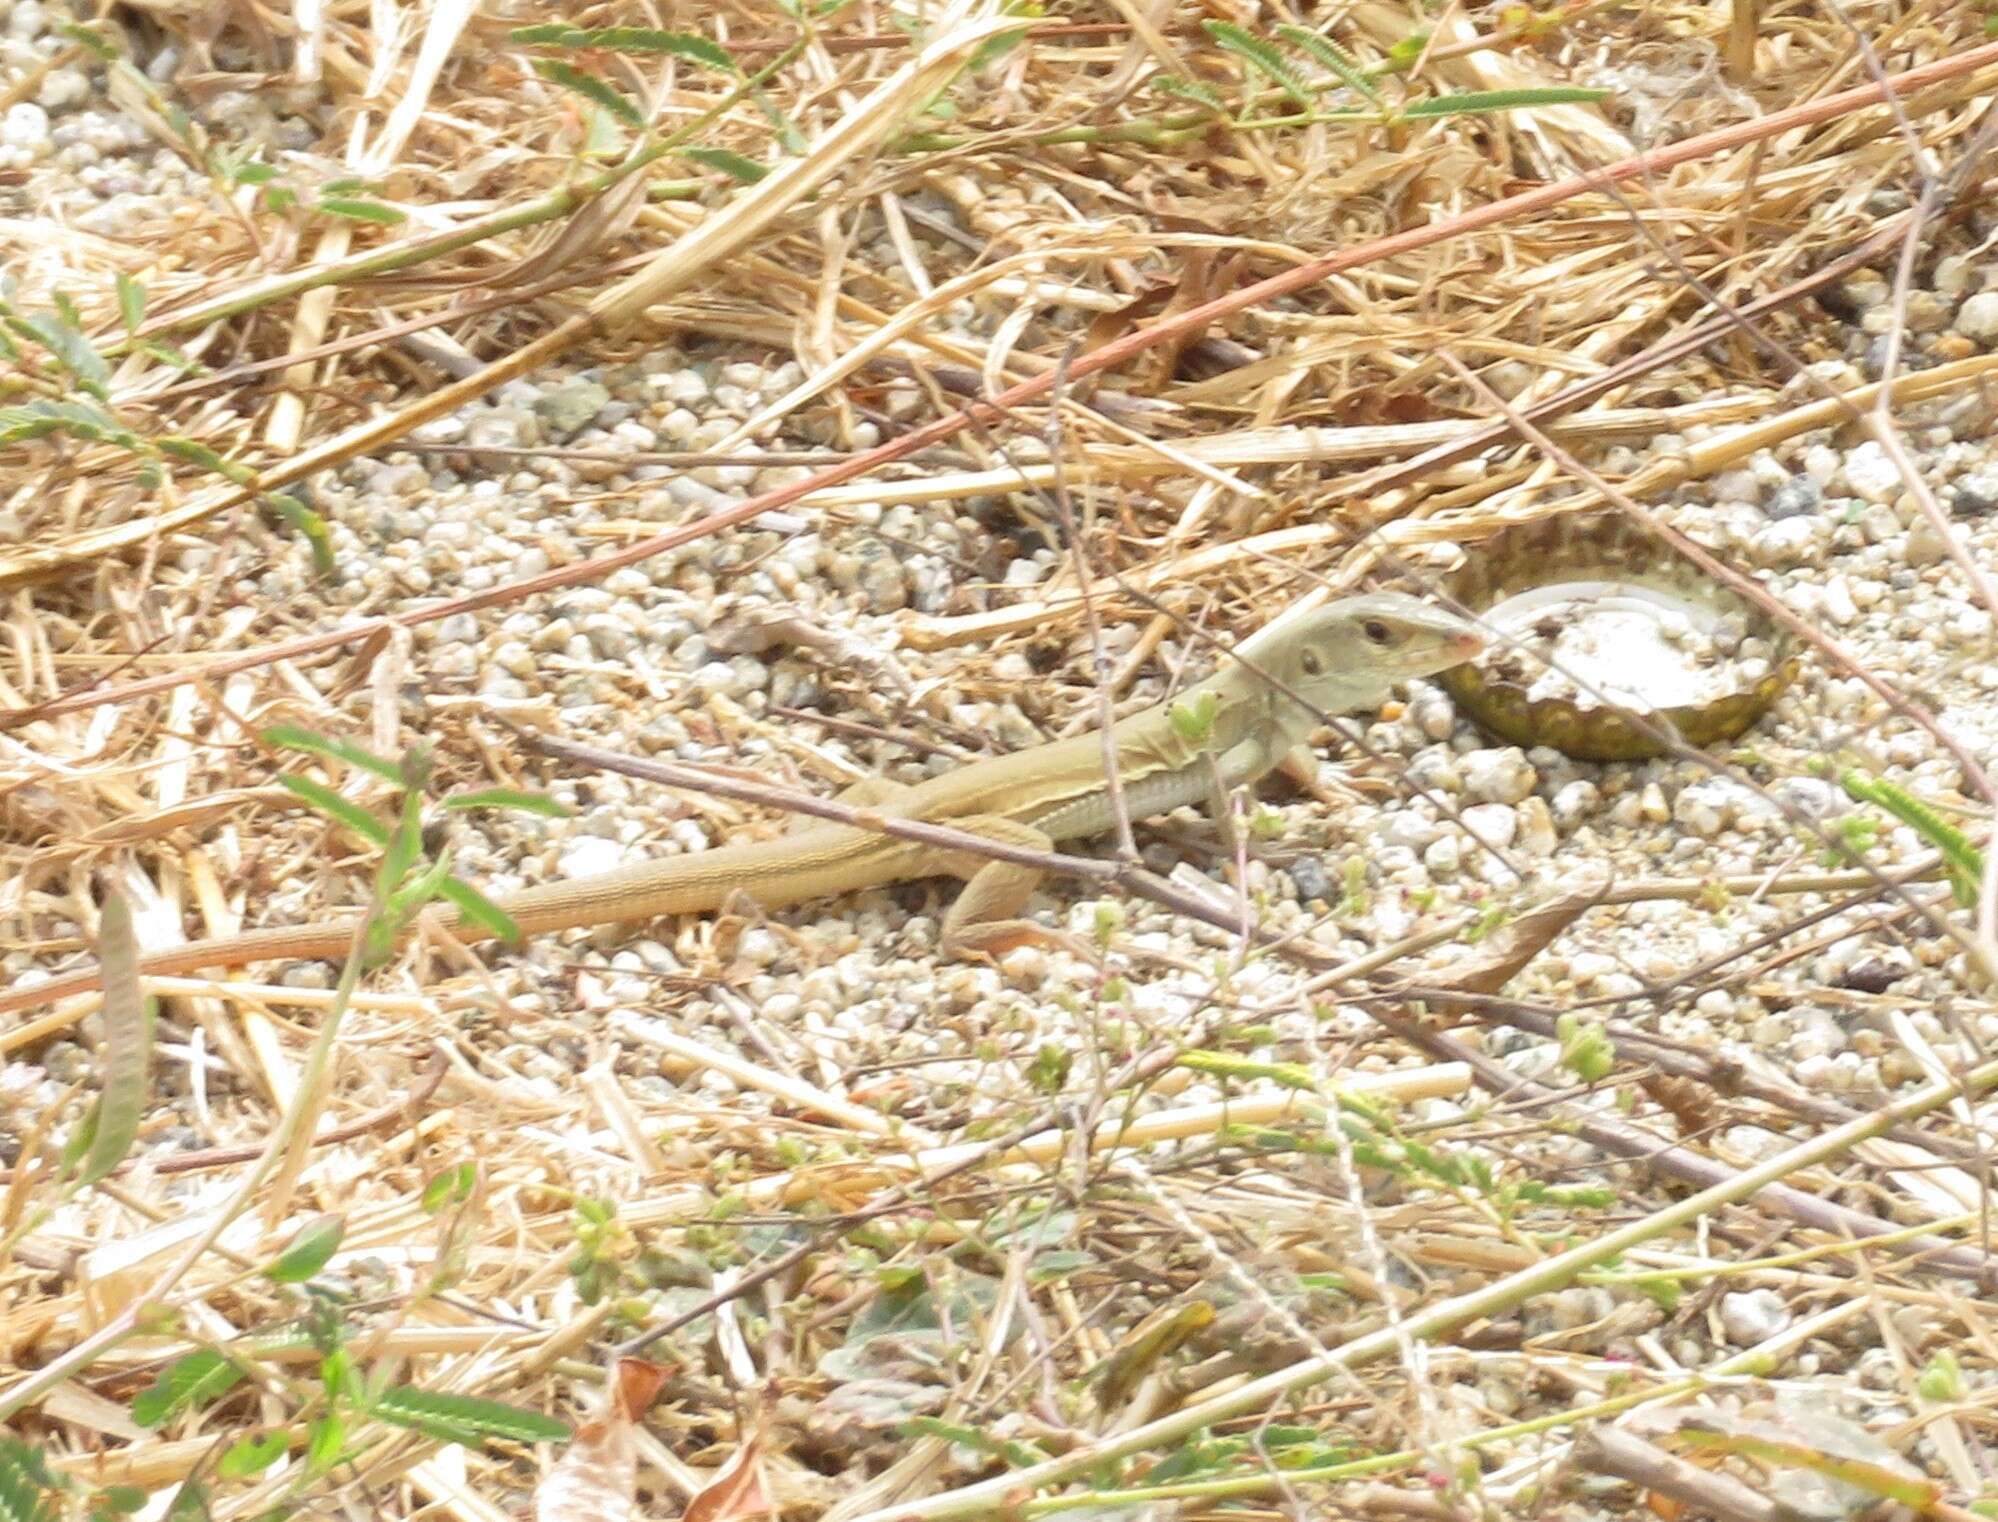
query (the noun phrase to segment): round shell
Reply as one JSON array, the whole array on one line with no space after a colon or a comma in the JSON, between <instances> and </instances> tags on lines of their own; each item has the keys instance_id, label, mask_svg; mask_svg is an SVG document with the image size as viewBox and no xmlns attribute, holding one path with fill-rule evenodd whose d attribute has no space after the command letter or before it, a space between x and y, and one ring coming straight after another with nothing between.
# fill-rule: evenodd
<instances>
[{"instance_id":1,"label":"round shell","mask_svg":"<svg viewBox=\"0 0 1998 1522\"><path fill-rule=\"evenodd\" d=\"M1796 676L1799 666L1786 631L1748 600L1700 575L1671 546L1622 513L1555 516L1516 525L1466 547L1467 562L1447 579L1445 588L1460 604L1505 628L1507 604L1543 589L1573 583L1612 584L1651 604L1677 608L1700 621L1737 620L1750 636L1766 642L1772 652L1766 676L1703 702L1639 709L1610 704L1581 694L1533 697L1525 685L1474 660L1444 673L1439 681L1482 728L1521 746L1548 745L1578 759L1617 761L1651 758L1675 749L1662 727L1668 724L1685 746L1699 748L1735 738L1755 723Z\"/></svg>"}]
</instances>

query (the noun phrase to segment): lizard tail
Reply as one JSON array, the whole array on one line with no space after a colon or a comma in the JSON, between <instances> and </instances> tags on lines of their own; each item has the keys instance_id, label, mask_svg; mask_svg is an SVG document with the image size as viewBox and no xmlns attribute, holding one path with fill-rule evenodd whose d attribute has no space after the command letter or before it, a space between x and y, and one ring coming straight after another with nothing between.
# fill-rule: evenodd
<instances>
[{"instance_id":1,"label":"lizard tail","mask_svg":"<svg viewBox=\"0 0 1998 1522\"><path fill-rule=\"evenodd\" d=\"M331 958L343 956L352 943L356 921L343 920L312 925L255 930L239 936L196 941L143 955L137 964L142 975L170 976L270 959L301 958ZM12 1013L103 987L102 966L93 965L36 982L19 981L0 994L0 1014Z\"/></svg>"}]
</instances>

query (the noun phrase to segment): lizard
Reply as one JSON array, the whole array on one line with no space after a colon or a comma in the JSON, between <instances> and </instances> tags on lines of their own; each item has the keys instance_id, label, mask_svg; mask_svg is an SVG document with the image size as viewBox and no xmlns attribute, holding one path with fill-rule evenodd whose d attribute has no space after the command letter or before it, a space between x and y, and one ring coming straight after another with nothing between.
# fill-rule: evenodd
<instances>
[{"instance_id":1,"label":"lizard","mask_svg":"<svg viewBox=\"0 0 1998 1522\"><path fill-rule=\"evenodd\" d=\"M1213 676L1111 725L1110 736L1126 817L1135 821L1216 799L1217 790L1251 784L1283 761L1327 714L1375 707L1402 681L1443 671L1481 652L1485 638L1466 620L1402 594L1368 592L1281 617L1239 644ZM523 935L721 910L740 894L768 911L869 887L945 874L966 884L944 917L941 942L946 955L977 952L1024 928L1019 918L1041 875L1035 867L937 847L860 826L800 819L782 836L638 862L609 872L530 887L494 899ZM947 824L970 833L1044 850L1061 841L1106 833L1117 823L1100 730L965 764L916 784L864 778L838 800L889 817ZM353 944L359 921L353 916L202 940L141 955L139 973L162 976L268 960L343 957ZM93 965L0 993L0 1015L102 987L101 970ZM447 906L437 910L447 928L475 942L492 934Z\"/></svg>"}]
</instances>

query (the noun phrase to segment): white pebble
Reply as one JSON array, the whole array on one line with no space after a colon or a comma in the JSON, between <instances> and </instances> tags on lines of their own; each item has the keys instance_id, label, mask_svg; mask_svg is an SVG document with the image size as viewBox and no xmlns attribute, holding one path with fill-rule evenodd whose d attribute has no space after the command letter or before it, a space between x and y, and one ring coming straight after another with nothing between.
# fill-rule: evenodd
<instances>
[{"instance_id":1,"label":"white pebble","mask_svg":"<svg viewBox=\"0 0 1998 1522\"><path fill-rule=\"evenodd\" d=\"M1784 1299L1772 1289L1725 1294L1721 1297L1719 1316L1722 1330L1732 1347L1751 1347L1776 1336L1788 1328L1792 1318Z\"/></svg>"},{"instance_id":2,"label":"white pebble","mask_svg":"<svg viewBox=\"0 0 1998 1522\"><path fill-rule=\"evenodd\" d=\"M1854 495L1872 503L1890 503L1901 493L1903 485L1899 469L1877 442L1868 440L1853 448L1846 456L1842 469L1845 483Z\"/></svg>"},{"instance_id":3,"label":"white pebble","mask_svg":"<svg viewBox=\"0 0 1998 1522\"><path fill-rule=\"evenodd\" d=\"M1466 795L1477 802L1510 804L1519 802L1532 792L1538 780L1537 773L1519 747L1473 750L1462 759Z\"/></svg>"},{"instance_id":4,"label":"white pebble","mask_svg":"<svg viewBox=\"0 0 1998 1522\"><path fill-rule=\"evenodd\" d=\"M1529 797L1517 806L1518 840L1522 848L1530 854L1539 857L1551 856L1557 847L1559 837L1547 803L1538 797Z\"/></svg>"},{"instance_id":5,"label":"white pebble","mask_svg":"<svg viewBox=\"0 0 1998 1522\"><path fill-rule=\"evenodd\" d=\"M1585 779L1578 779L1562 785L1553 796L1551 810L1553 822L1564 832L1571 831L1597 811L1602 805L1602 795L1596 784Z\"/></svg>"},{"instance_id":6,"label":"white pebble","mask_svg":"<svg viewBox=\"0 0 1998 1522\"><path fill-rule=\"evenodd\" d=\"M1461 868L1462 848L1458 837L1454 835L1444 835L1433 841L1422 854L1423 865L1433 876L1452 876Z\"/></svg>"},{"instance_id":7,"label":"white pebble","mask_svg":"<svg viewBox=\"0 0 1998 1522\"><path fill-rule=\"evenodd\" d=\"M1998 292L1986 291L1968 297L1957 312L1954 325L1958 333L1978 343L1988 345L1998 340Z\"/></svg>"},{"instance_id":8,"label":"white pebble","mask_svg":"<svg viewBox=\"0 0 1998 1522\"><path fill-rule=\"evenodd\" d=\"M1511 805L1500 803L1484 803L1468 806L1463 809L1460 816L1463 826L1483 845L1502 852L1512 844L1518 833L1518 818Z\"/></svg>"},{"instance_id":9,"label":"white pebble","mask_svg":"<svg viewBox=\"0 0 1998 1522\"><path fill-rule=\"evenodd\" d=\"M559 858L559 873L565 880L596 875L615 869L625 863L625 850L615 841L598 835L578 835L563 843Z\"/></svg>"}]
</instances>

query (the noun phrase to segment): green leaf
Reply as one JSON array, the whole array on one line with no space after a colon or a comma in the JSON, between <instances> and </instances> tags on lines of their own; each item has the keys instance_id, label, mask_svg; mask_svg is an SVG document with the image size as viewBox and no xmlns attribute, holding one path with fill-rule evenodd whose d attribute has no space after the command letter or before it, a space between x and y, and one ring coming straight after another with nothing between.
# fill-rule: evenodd
<instances>
[{"instance_id":1,"label":"green leaf","mask_svg":"<svg viewBox=\"0 0 1998 1522\"><path fill-rule=\"evenodd\" d=\"M1203 82L1168 74L1154 75L1149 82L1151 87L1164 94L1196 103L1220 118L1229 118L1229 112L1220 93Z\"/></svg>"},{"instance_id":2,"label":"green leaf","mask_svg":"<svg viewBox=\"0 0 1998 1522\"><path fill-rule=\"evenodd\" d=\"M620 91L598 78L557 60L537 59L532 62L536 73L547 80L582 95L630 126L641 129L644 125L644 117L633 103Z\"/></svg>"},{"instance_id":3,"label":"green leaf","mask_svg":"<svg viewBox=\"0 0 1998 1522\"><path fill-rule=\"evenodd\" d=\"M1308 109L1314 100L1310 88L1290 62L1270 44L1234 24L1210 19L1202 21L1202 27L1217 46L1242 58L1252 69L1263 74L1281 89L1299 107Z\"/></svg>"},{"instance_id":4,"label":"green leaf","mask_svg":"<svg viewBox=\"0 0 1998 1522\"><path fill-rule=\"evenodd\" d=\"M449 876L450 854L446 852L416 875L407 879L388 898L385 906L388 916L405 925L415 913L439 896L440 889Z\"/></svg>"},{"instance_id":5,"label":"green leaf","mask_svg":"<svg viewBox=\"0 0 1998 1522\"><path fill-rule=\"evenodd\" d=\"M100 400L108 400L110 373L108 365L76 324L56 314L32 314L25 317L10 319L10 326L39 342L84 391Z\"/></svg>"},{"instance_id":6,"label":"green leaf","mask_svg":"<svg viewBox=\"0 0 1998 1522\"><path fill-rule=\"evenodd\" d=\"M230 177L233 182L240 185L265 185L277 178L279 171L276 166L256 161L245 161L232 167Z\"/></svg>"},{"instance_id":7,"label":"green leaf","mask_svg":"<svg viewBox=\"0 0 1998 1522\"><path fill-rule=\"evenodd\" d=\"M476 1448L487 1438L496 1437L522 1442L562 1441L571 1435L569 1424L539 1412L471 1396L423 1391L405 1384L388 1387L369 1408L369 1415L384 1422L422 1432L438 1439Z\"/></svg>"},{"instance_id":8,"label":"green leaf","mask_svg":"<svg viewBox=\"0 0 1998 1522\"><path fill-rule=\"evenodd\" d=\"M147 294L144 286L121 270L116 276L116 289L122 325L128 335L133 333L143 319Z\"/></svg>"},{"instance_id":9,"label":"green leaf","mask_svg":"<svg viewBox=\"0 0 1998 1522\"><path fill-rule=\"evenodd\" d=\"M380 756L356 744L291 725L270 726L259 733L261 739L272 747L315 754L372 773L400 789L407 784L401 763Z\"/></svg>"},{"instance_id":10,"label":"green leaf","mask_svg":"<svg viewBox=\"0 0 1998 1522\"><path fill-rule=\"evenodd\" d=\"M586 30L565 22L554 22L515 28L509 32L509 40L526 45L546 45L570 47L587 46L590 33Z\"/></svg>"},{"instance_id":11,"label":"green leaf","mask_svg":"<svg viewBox=\"0 0 1998 1522\"><path fill-rule=\"evenodd\" d=\"M386 884L391 902L423 855L421 799L414 791L403 794L397 823L381 866L381 880Z\"/></svg>"},{"instance_id":12,"label":"green leaf","mask_svg":"<svg viewBox=\"0 0 1998 1522\"><path fill-rule=\"evenodd\" d=\"M141 448L137 436L104 411L88 403L39 399L16 407L0 408L0 446L15 444L61 432L92 442L107 443L134 450Z\"/></svg>"},{"instance_id":13,"label":"green leaf","mask_svg":"<svg viewBox=\"0 0 1998 1522\"><path fill-rule=\"evenodd\" d=\"M517 923L499 906L468 884L454 877L446 881L439 890L440 896L458 908L467 921L481 925L495 938L509 944L518 944L524 937Z\"/></svg>"},{"instance_id":14,"label":"green leaf","mask_svg":"<svg viewBox=\"0 0 1998 1522\"><path fill-rule=\"evenodd\" d=\"M1964 908L1976 905L1984 873L1984 860L1981 850L1963 833L1914 796L1885 780L1872 778L1856 770L1846 770L1840 778L1844 790L1856 800L1881 807L1919 835L1942 855L1955 897Z\"/></svg>"},{"instance_id":15,"label":"green leaf","mask_svg":"<svg viewBox=\"0 0 1998 1522\"><path fill-rule=\"evenodd\" d=\"M1385 61L1388 72L1405 72L1418 62L1427 46L1432 31L1427 28L1418 28L1390 46Z\"/></svg>"},{"instance_id":16,"label":"green leaf","mask_svg":"<svg viewBox=\"0 0 1998 1522\"><path fill-rule=\"evenodd\" d=\"M278 1284L301 1284L316 1276L336 1252L344 1235L344 1217L336 1214L323 1214L302 1226L279 1254L264 1270L266 1276Z\"/></svg>"},{"instance_id":17,"label":"green leaf","mask_svg":"<svg viewBox=\"0 0 1998 1522\"><path fill-rule=\"evenodd\" d=\"M315 201L314 210L350 220L386 226L399 225L407 220L407 213L399 208L372 201L341 197L321 197Z\"/></svg>"},{"instance_id":18,"label":"green leaf","mask_svg":"<svg viewBox=\"0 0 1998 1522\"><path fill-rule=\"evenodd\" d=\"M67 23L56 28L60 35L87 48L101 60L108 62L117 60L120 56L114 44L103 34L93 27L75 23Z\"/></svg>"},{"instance_id":19,"label":"green leaf","mask_svg":"<svg viewBox=\"0 0 1998 1522\"><path fill-rule=\"evenodd\" d=\"M210 446L197 440L178 435L162 435L156 442L156 446L163 454L184 460L217 473L236 485L249 485L255 481L255 473L248 466L229 460Z\"/></svg>"},{"instance_id":20,"label":"green leaf","mask_svg":"<svg viewBox=\"0 0 1998 1522\"><path fill-rule=\"evenodd\" d=\"M1381 94L1349 54L1320 34L1300 26L1285 24L1278 27L1279 34L1301 51L1307 54L1348 87L1375 104L1381 101Z\"/></svg>"},{"instance_id":21,"label":"green leaf","mask_svg":"<svg viewBox=\"0 0 1998 1522\"><path fill-rule=\"evenodd\" d=\"M284 184L272 184L265 187L262 193L265 205L275 214L281 215L293 209L298 203L298 193Z\"/></svg>"},{"instance_id":22,"label":"green leaf","mask_svg":"<svg viewBox=\"0 0 1998 1522\"><path fill-rule=\"evenodd\" d=\"M179 1412L199 1404L204 1405L220 1397L243 1379L242 1371L219 1354L205 1348L181 1357L161 1372L150 1387L133 1400L131 1418L138 1426L155 1429Z\"/></svg>"},{"instance_id":23,"label":"green leaf","mask_svg":"<svg viewBox=\"0 0 1998 1522\"><path fill-rule=\"evenodd\" d=\"M335 821L378 847L386 847L390 839L389 829L372 815L314 779L295 775L282 775L277 779L280 784Z\"/></svg>"},{"instance_id":24,"label":"green leaf","mask_svg":"<svg viewBox=\"0 0 1998 1522\"><path fill-rule=\"evenodd\" d=\"M147 1504L149 1497L144 1489L134 1486L110 1485L101 1489L90 1498L93 1514L127 1515L137 1512Z\"/></svg>"},{"instance_id":25,"label":"green leaf","mask_svg":"<svg viewBox=\"0 0 1998 1522\"><path fill-rule=\"evenodd\" d=\"M421 1207L425 1213L433 1215L448 1205L460 1203L469 1197L477 1182L477 1164L468 1162L437 1174L427 1182L421 1196Z\"/></svg>"},{"instance_id":26,"label":"green leaf","mask_svg":"<svg viewBox=\"0 0 1998 1522\"><path fill-rule=\"evenodd\" d=\"M0 1434L0 1522L55 1522L59 1512L51 1493L60 1483L48 1468L42 1450L11 1434Z\"/></svg>"},{"instance_id":27,"label":"green leaf","mask_svg":"<svg viewBox=\"0 0 1998 1522\"><path fill-rule=\"evenodd\" d=\"M510 39L521 44L555 46L573 50L596 48L615 52L674 56L735 75L742 73L732 54L712 40L695 34L635 26L616 26L589 30L563 23L552 23L512 29Z\"/></svg>"},{"instance_id":28,"label":"green leaf","mask_svg":"<svg viewBox=\"0 0 1998 1522\"><path fill-rule=\"evenodd\" d=\"M1461 114L1489 114L1537 106L1600 101L1613 93L1607 90L1571 87L1545 88L1456 93L1410 103L1399 113L1406 119L1430 119Z\"/></svg>"},{"instance_id":29,"label":"green leaf","mask_svg":"<svg viewBox=\"0 0 1998 1522\"><path fill-rule=\"evenodd\" d=\"M741 74L735 59L728 50L707 38L695 34L631 26L615 26L590 32L587 45L618 52L677 56L688 61L731 74Z\"/></svg>"},{"instance_id":30,"label":"green leaf","mask_svg":"<svg viewBox=\"0 0 1998 1522\"><path fill-rule=\"evenodd\" d=\"M212 1522L207 1489L198 1478L189 1478L176 1492L161 1522Z\"/></svg>"},{"instance_id":31,"label":"green leaf","mask_svg":"<svg viewBox=\"0 0 1998 1522\"><path fill-rule=\"evenodd\" d=\"M298 498L288 493L271 492L262 499L288 527L306 539L310 548L315 570L319 575L331 577L336 568L330 533L324 519Z\"/></svg>"},{"instance_id":32,"label":"green leaf","mask_svg":"<svg viewBox=\"0 0 1998 1522\"><path fill-rule=\"evenodd\" d=\"M288 1449L288 1440L283 1432L274 1431L250 1436L239 1440L225 1451L217 1464L217 1477L228 1480L249 1479L259 1474L283 1457Z\"/></svg>"},{"instance_id":33,"label":"green leaf","mask_svg":"<svg viewBox=\"0 0 1998 1522\"><path fill-rule=\"evenodd\" d=\"M126 1156L136 1138L148 1095L153 1038L151 1006L141 992L138 970L138 949L125 899L114 892L104 904L98 953L104 981L102 1082L93 1137L78 1180L91 1185L108 1176Z\"/></svg>"},{"instance_id":34,"label":"green leaf","mask_svg":"<svg viewBox=\"0 0 1998 1522\"><path fill-rule=\"evenodd\" d=\"M498 808L522 811L550 818L559 819L571 817L571 810L543 794L506 788L493 788L453 795L441 800L443 808L454 810L467 810L485 808Z\"/></svg>"},{"instance_id":35,"label":"green leaf","mask_svg":"<svg viewBox=\"0 0 1998 1522\"><path fill-rule=\"evenodd\" d=\"M1176 737L1185 744L1196 749L1204 749L1211 741L1219 704L1219 695L1210 689L1203 689L1172 705L1168 717Z\"/></svg>"},{"instance_id":36,"label":"green leaf","mask_svg":"<svg viewBox=\"0 0 1998 1522\"><path fill-rule=\"evenodd\" d=\"M319 1474L331 1469L341 1456L345 1440L345 1424L339 1413L330 1413L309 1423L306 1462L310 1473Z\"/></svg>"},{"instance_id":37,"label":"green leaf","mask_svg":"<svg viewBox=\"0 0 1998 1522\"><path fill-rule=\"evenodd\" d=\"M697 146L689 146L679 150L680 155L704 166L724 173L744 184L755 184L769 173L769 168L728 149Z\"/></svg>"}]
</instances>

